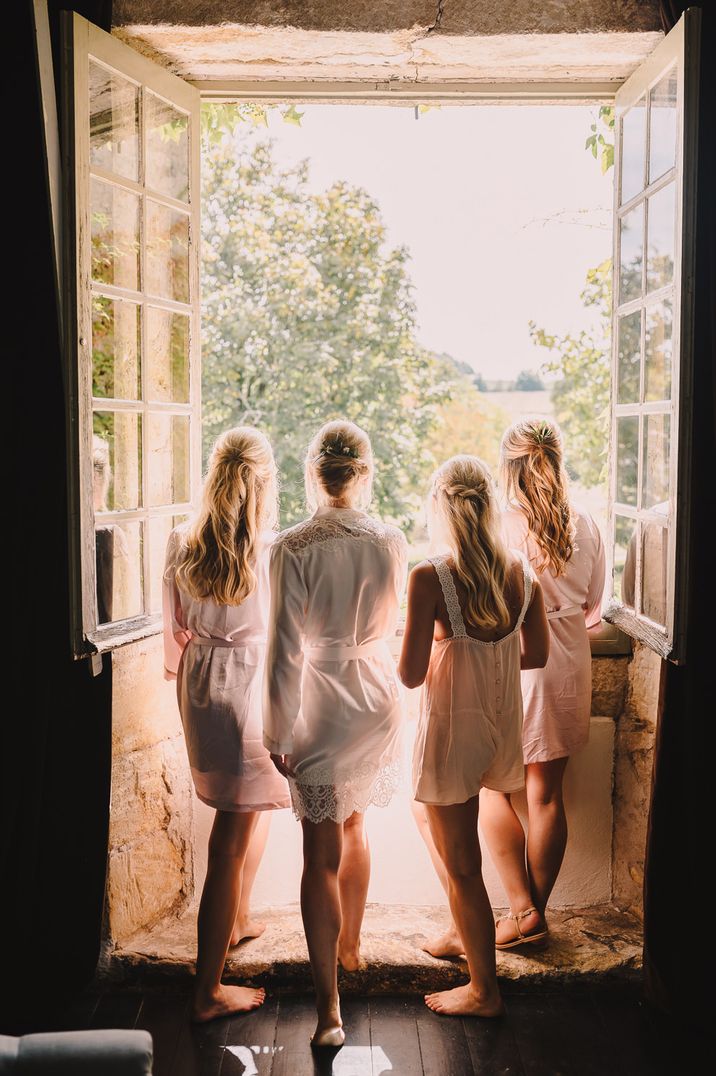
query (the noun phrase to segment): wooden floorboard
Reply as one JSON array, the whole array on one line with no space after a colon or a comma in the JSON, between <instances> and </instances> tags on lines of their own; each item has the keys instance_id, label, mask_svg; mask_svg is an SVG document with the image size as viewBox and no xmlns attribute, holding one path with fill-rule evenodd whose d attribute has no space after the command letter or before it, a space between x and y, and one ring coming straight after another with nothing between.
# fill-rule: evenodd
<instances>
[{"instance_id":1,"label":"wooden floorboard","mask_svg":"<svg viewBox=\"0 0 716 1076\"><path fill-rule=\"evenodd\" d=\"M462 1019L458 1017L438 1016L424 1004L417 1017L417 1028L424 1076L445 1076L449 1073L471 1076L473 1069L472 1061Z\"/></svg>"},{"instance_id":2,"label":"wooden floorboard","mask_svg":"<svg viewBox=\"0 0 716 1076\"><path fill-rule=\"evenodd\" d=\"M504 1017L489 1020L472 1017L463 1017L463 1024L474 1073L489 1076L526 1076L513 1029L508 1004L506 1013Z\"/></svg>"},{"instance_id":3,"label":"wooden floorboard","mask_svg":"<svg viewBox=\"0 0 716 1076\"><path fill-rule=\"evenodd\" d=\"M147 1030L152 1036L154 1057L153 1076L173 1076L172 1065L183 1026L188 1020L190 999L185 995L173 995L151 994L145 996L135 1025L139 1029Z\"/></svg>"},{"instance_id":4,"label":"wooden floorboard","mask_svg":"<svg viewBox=\"0 0 716 1076\"><path fill-rule=\"evenodd\" d=\"M88 1026L93 1029L134 1029L142 1005L143 997L141 993L106 993L101 996L89 1022Z\"/></svg>"},{"instance_id":5,"label":"wooden floorboard","mask_svg":"<svg viewBox=\"0 0 716 1076\"><path fill-rule=\"evenodd\" d=\"M247 1073L257 1076L271 1076L273 1066L279 1004L278 998L269 996L262 1006L250 1013L239 1015L232 1019L229 1028L223 1060L220 1070L220 1076L243 1076Z\"/></svg>"},{"instance_id":6,"label":"wooden floorboard","mask_svg":"<svg viewBox=\"0 0 716 1076\"><path fill-rule=\"evenodd\" d=\"M314 997L302 997L279 998L278 1019L276 1031L274 1061L271 1076L315 1076L314 1060L309 1041L316 1024L316 1014Z\"/></svg>"},{"instance_id":7,"label":"wooden floorboard","mask_svg":"<svg viewBox=\"0 0 716 1076\"><path fill-rule=\"evenodd\" d=\"M372 997L370 1001L370 1019L373 1068L373 1076L382 1076L389 1073L393 1076L422 1076L422 1062L417 1027L417 1016L422 1015L423 999L396 997Z\"/></svg>"},{"instance_id":8,"label":"wooden floorboard","mask_svg":"<svg viewBox=\"0 0 716 1076\"><path fill-rule=\"evenodd\" d=\"M219 1076L224 1057L231 1019L227 1017L204 1024L196 1024L187 1019L183 1021L170 1068L171 1076Z\"/></svg>"}]
</instances>

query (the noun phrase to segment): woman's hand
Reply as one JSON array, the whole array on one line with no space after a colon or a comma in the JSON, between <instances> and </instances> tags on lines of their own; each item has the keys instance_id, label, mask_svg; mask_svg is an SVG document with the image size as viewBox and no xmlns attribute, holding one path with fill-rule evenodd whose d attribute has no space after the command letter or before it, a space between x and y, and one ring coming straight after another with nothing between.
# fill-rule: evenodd
<instances>
[{"instance_id":1,"label":"woman's hand","mask_svg":"<svg viewBox=\"0 0 716 1076\"><path fill-rule=\"evenodd\" d=\"M276 768L284 777L291 778L295 776L294 771L291 769L289 760L290 756L271 753L270 756L271 760Z\"/></svg>"}]
</instances>

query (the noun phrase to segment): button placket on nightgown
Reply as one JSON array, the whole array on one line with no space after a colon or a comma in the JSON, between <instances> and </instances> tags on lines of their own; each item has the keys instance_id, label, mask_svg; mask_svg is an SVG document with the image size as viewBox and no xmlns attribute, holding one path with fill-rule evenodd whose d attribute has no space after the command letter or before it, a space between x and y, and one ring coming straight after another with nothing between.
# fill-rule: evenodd
<instances>
[{"instance_id":1,"label":"button placket on nightgown","mask_svg":"<svg viewBox=\"0 0 716 1076\"><path fill-rule=\"evenodd\" d=\"M497 714L501 716L502 710L502 697L501 692L502 690L500 686L501 682L501 662L499 649L495 647L493 650L495 669L495 686L496 684L495 694L496 710Z\"/></svg>"}]
</instances>

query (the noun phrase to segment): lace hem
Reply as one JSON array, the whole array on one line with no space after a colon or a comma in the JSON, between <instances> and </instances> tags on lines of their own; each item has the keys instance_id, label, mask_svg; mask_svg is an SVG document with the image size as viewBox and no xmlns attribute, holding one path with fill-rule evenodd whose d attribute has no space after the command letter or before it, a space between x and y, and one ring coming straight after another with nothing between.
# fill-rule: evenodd
<instances>
[{"instance_id":1,"label":"lace hem","mask_svg":"<svg viewBox=\"0 0 716 1076\"><path fill-rule=\"evenodd\" d=\"M339 823L344 822L355 812L363 813L371 805L386 807L401 784L401 764L396 760L379 768L367 785L355 779L344 783L308 784L289 779L293 812L298 821L306 819L313 823L329 820Z\"/></svg>"},{"instance_id":2,"label":"lace hem","mask_svg":"<svg viewBox=\"0 0 716 1076\"><path fill-rule=\"evenodd\" d=\"M338 548L345 540L368 540L378 545L388 548L397 554L407 550L406 540L401 531L367 517L363 519L346 521L323 517L305 521L286 531L278 537L277 542L283 545L292 553L297 554L312 545L320 543L323 548L332 549Z\"/></svg>"}]
</instances>

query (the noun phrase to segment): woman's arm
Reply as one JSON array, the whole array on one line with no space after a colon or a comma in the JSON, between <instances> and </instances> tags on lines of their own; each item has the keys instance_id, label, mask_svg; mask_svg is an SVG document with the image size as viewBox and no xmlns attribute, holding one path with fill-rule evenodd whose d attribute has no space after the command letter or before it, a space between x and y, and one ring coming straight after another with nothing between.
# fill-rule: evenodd
<instances>
[{"instance_id":1,"label":"woman's arm","mask_svg":"<svg viewBox=\"0 0 716 1076\"><path fill-rule=\"evenodd\" d=\"M409 688L415 688L423 683L427 673L432 646L436 613L435 571L432 565L428 563L416 566L410 574L408 582L408 600L405 630L398 667L398 674L403 684Z\"/></svg>"},{"instance_id":2,"label":"woman's arm","mask_svg":"<svg viewBox=\"0 0 716 1076\"><path fill-rule=\"evenodd\" d=\"M294 554L280 540L271 548L269 573L271 591L266 668L265 672L263 713L264 743L281 772L288 773L288 768L282 758L293 751L293 730L300 706L303 661L302 640L306 598L306 590L300 565Z\"/></svg>"},{"instance_id":3,"label":"woman's arm","mask_svg":"<svg viewBox=\"0 0 716 1076\"><path fill-rule=\"evenodd\" d=\"M522 670L530 669L543 668L547 663L550 647L550 635L541 585L535 578L532 585L532 597L521 627L521 657L520 666Z\"/></svg>"},{"instance_id":4,"label":"woman's arm","mask_svg":"<svg viewBox=\"0 0 716 1076\"><path fill-rule=\"evenodd\" d=\"M592 526L595 533L596 549L588 589L585 611L585 618L587 629L593 628L601 623L601 608L605 583L605 555L604 546L599 529L592 520ZM625 578L627 573L625 568Z\"/></svg>"},{"instance_id":5,"label":"woman's arm","mask_svg":"<svg viewBox=\"0 0 716 1076\"><path fill-rule=\"evenodd\" d=\"M168 540L162 589L164 660L165 679L170 680L176 679L183 651L191 638L191 633L186 628L183 619L180 596L175 577L178 537L173 531Z\"/></svg>"}]
</instances>

